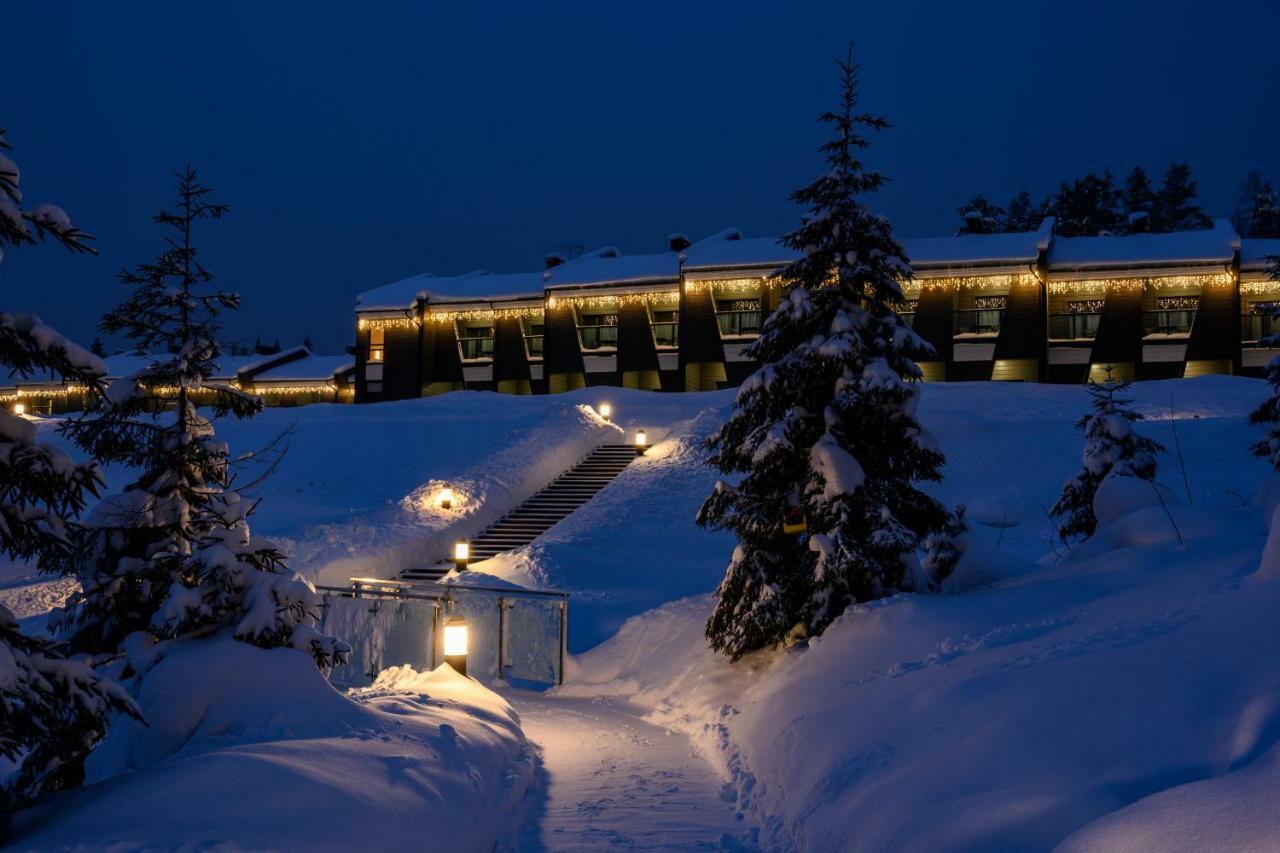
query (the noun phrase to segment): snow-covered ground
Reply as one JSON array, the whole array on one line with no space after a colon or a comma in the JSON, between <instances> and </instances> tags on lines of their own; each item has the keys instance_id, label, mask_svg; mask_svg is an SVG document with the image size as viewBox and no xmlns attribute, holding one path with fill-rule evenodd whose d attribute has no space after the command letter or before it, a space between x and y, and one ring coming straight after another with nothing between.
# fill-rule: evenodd
<instances>
[{"instance_id":1,"label":"snow-covered ground","mask_svg":"<svg viewBox=\"0 0 1280 853\"><path fill-rule=\"evenodd\" d=\"M1069 550L1052 544L1046 510L1080 462L1081 437L1072 425L1088 403L1079 387L976 383L926 386L920 414L947 452L946 480L927 488L949 504L966 503L974 541L957 580L963 594L901 597L854 609L806 648L756 655L733 665L707 652L701 629L733 543L725 534L699 530L691 519L718 476L702 464L701 442L721 423L735 392L670 395L599 388L534 399L467 394L357 408L322 406L277 411L222 430L236 452L254 448L294 420L293 448L265 488L255 531L289 543L297 567L322 580L391 572L511 507L596 443L620 437L582 407L608 399L625 434L645 426L655 446L588 504L528 548L478 566L509 581L570 591L570 682L548 696L509 696L543 762L507 846L563 846L627 838L635 847L661 846L664 826L684 845L736 845L758 826L761 845L774 849L1150 849L1203 848L1276 849L1280 833L1266 805L1280 777L1273 747L1280 735L1280 673L1269 660L1279 637L1280 583L1256 575L1269 515L1256 496L1268 469L1247 450L1257 433L1244 418L1266 392L1261 382L1237 378L1207 377L1134 386L1144 431L1168 447L1159 478L1176 500L1172 521L1158 505L1110 521L1092 542ZM158 794L149 781L187 785L181 749L142 772L112 779L61 799L92 828L106 804ZM383 741L319 734L282 739L320 765L331 745L377 751ZM20 585L15 568L5 598L21 597L33 626L58 591ZM381 713L380 700L408 708L420 701L389 692L385 699L334 694L356 708L333 716ZM445 481L469 495L464 511L451 516L431 507L429 497ZM449 762L409 751L410 761L426 777ZM213 763L256 748L196 746ZM503 755L509 774L522 765L515 731ZM50 843L86 839L59 822ZM244 805L246 827L268 814ZM734 802L719 799L726 781Z\"/></svg>"}]
</instances>

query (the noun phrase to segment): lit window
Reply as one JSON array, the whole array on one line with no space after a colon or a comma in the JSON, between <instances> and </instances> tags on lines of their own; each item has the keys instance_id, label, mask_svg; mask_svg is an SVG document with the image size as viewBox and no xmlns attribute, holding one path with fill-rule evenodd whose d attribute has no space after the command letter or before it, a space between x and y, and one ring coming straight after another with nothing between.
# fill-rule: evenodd
<instances>
[{"instance_id":1,"label":"lit window","mask_svg":"<svg viewBox=\"0 0 1280 853\"><path fill-rule=\"evenodd\" d=\"M370 338L368 360L371 363L380 363L384 361L385 345L385 329L376 327L370 330Z\"/></svg>"}]
</instances>

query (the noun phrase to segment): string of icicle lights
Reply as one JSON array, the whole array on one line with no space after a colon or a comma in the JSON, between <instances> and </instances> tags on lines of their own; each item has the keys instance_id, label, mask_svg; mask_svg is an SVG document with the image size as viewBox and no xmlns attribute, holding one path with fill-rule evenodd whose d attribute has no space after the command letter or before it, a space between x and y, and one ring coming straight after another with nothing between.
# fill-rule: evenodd
<instances>
[{"instance_id":1,"label":"string of icicle lights","mask_svg":"<svg viewBox=\"0 0 1280 853\"><path fill-rule=\"evenodd\" d=\"M464 323L478 321L492 323L498 319L533 318L541 318L544 312L543 307L525 307L494 309L477 309L457 311L429 311L427 318L430 322L447 324L457 321Z\"/></svg>"},{"instance_id":2,"label":"string of icicle lights","mask_svg":"<svg viewBox=\"0 0 1280 853\"><path fill-rule=\"evenodd\" d=\"M1051 281L1048 285L1049 292L1053 294L1066 294L1086 292L1115 291L1164 290L1225 287L1231 287L1234 283L1234 276L1228 273L1165 276L1110 279L1094 279L1071 281Z\"/></svg>"},{"instance_id":3,"label":"string of icicle lights","mask_svg":"<svg viewBox=\"0 0 1280 853\"><path fill-rule=\"evenodd\" d=\"M555 295L548 297L546 305L548 311L566 307L582 308L609 308L638 305L657 304L675 304L678 299L678 293L674 291L661 291L645 293L628 293L609 295L587 296L559 296Z\"/></svg>"},{"instance_id":4,"label":"string of icicle lights","mask_svg":"<svg viewBox=\"0 0 1280 853\"><path fill-rule=\"evenodd\" d=\"M420 324L416 317L375 317L371 318L361 317L358 321L358 329L385 329L414 328Z\"/></svg>"}]
</instances>

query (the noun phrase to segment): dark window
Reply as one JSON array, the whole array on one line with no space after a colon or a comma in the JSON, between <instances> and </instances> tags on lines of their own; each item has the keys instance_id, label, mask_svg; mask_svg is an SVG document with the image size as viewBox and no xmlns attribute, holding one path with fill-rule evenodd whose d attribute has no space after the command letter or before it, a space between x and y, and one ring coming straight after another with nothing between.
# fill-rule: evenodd
<instances>
[{"instance_id":1,"label":"dark window","mask_svg":"<svg viewBox=\"0 0 1280 853\"><path fill-rule=\"evenodd\" d=\"M494 350L494 328L490 326L471 326L459 329L459 341L462 352L462 358L466 360L472 360L492 357Z\"/></svg>"},{"instance_id":2,"label":"dark window","mask_svg":"<svg viewBox=\"0 0 1280 853\"><path fill-rule=\"evenodd\" d=\"M679 317L679 311L653 311L652 316L652 327L655 343L659 347L678 347Z\"/></svg>"},{"instance_id":3,"label":"dark window","mask_svg":"<svg viewBox=\"0 0 1280 853\"><path fill-rule=\"evenodd\" d=\"M1095 338L1105 301L1101 299L1068 301L1066 313L1049 315L1049 338L1062 340L1089 339Z\"/></svg>"},{"instance_id":4,"label":"dark window","mask_svg":"<svg viewBox=\"0 0 1280 853\"><path fill-rule=\"evenodd\" d=\"M618 316L615 312L604 314L580 314L578 328L582 349L591 350L606 348L616 348L618 339Z\"/></svg>"},{"instance_id":5,"label":"dark window","mask_svg":"<svg viewBox=\"0 0 1280 853\"><path fill-rule=\"evenodd\" d=\"M759 335L762 323L762 313L759 299L736 299L732 300L716 300L717 321L722 335L731 337L751 335Z\"/></svg>"}]
</instances>

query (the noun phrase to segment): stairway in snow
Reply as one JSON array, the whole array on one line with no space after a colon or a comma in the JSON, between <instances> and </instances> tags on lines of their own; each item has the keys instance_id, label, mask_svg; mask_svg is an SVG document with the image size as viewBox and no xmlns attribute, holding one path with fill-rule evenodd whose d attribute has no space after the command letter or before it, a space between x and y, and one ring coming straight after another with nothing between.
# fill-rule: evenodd
<instances>
[{"instance_id":1,"label":"stairway in snow","mask_svg":"<svg viewBox=\"0 0 1280 853\"><path fill-rule=\"evenodd\" d=\"M609 483L638 456L633 445L615 444L599 446L581 461L560 475L548 485L470 541L470 562L475 563L527 545L587 502ZM436 565L410 568L401 573L399 580L413 582L429 582L437 580L453 568L452 562L442 562Z\"/></svg>"}]
</instances>

